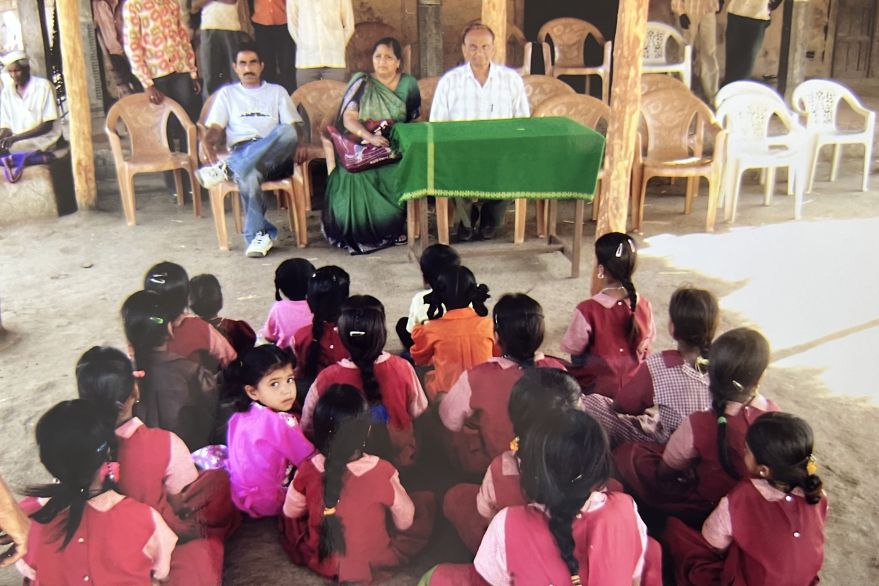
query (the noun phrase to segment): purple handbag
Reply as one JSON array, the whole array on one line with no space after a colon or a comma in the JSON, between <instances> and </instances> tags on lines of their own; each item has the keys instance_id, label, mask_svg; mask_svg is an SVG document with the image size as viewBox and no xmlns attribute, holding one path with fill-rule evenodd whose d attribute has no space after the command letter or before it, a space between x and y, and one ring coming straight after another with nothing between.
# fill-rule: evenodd
<instances>
[{"instance_id":1,"label":"purple handbag","mask_svg":"<svg viewBox=\"0 0 879 586\"><path fill-rule=\"evenodd\" d=\"M343 134L338 131L335 126L328 126L327 130L333 143L340 164L350 173L354 173L396 162L400 157L389 147L382 147L369 144L362 144L361 140L356 135L349 133ZM393 124L393 120L382 120L378 121L368 121L364 124L368 130L374 134L386 136Z\"/></svg>"}]
</instances>

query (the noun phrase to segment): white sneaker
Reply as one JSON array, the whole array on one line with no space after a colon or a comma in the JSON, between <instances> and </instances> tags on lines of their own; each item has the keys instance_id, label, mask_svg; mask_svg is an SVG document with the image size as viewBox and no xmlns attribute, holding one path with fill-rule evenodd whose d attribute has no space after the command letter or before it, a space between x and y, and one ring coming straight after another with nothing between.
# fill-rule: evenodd
<instances>
[{"instance_id":1,"label":"white sneaker","mask_svg":"<svg viewBox=\"0 0 879 586\"><path fill-rule=\"evenodd\" d=\"M272 238L266 233L261 231L256 235L247 248L245 255L248 257L265 257L271 249L273 245Z\"/></svg>"},{"instance_id":2,"label":"white sneaker","mask_svg":"<svg viewBox=\"0 0 879 586\"><path fill-rule=\"evenodd\" d=\"M229 179L229 171L226 163L221 161L215 164L198 169L195 174L198 181L203 188L208 189Z\"/></svg>"}]
</instances>

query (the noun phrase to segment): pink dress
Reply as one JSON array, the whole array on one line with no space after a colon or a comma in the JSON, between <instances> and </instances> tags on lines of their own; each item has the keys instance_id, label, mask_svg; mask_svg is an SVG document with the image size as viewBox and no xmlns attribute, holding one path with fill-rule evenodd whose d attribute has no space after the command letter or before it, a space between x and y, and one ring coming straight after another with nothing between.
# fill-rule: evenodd
<instances>
[{"instance_id":1,"label":"pink dress","mask_svg":"<svg viewBox=\"0 0 879 586\"><path fill-rule=\"evenodd\" d=\"M298 330L312 323L313 317L306 300L284 300L274 302L269 312L266 322L259 332L259 337L271 342L282 348L288 348L292 345L294 336Z\"/></svg>"},{"instance_id":2,"label":"pink dress","mask_svg":"<svg viewBox=\"0 0 879 586\"><path fill-rule=\"evenodd\" d=\"M277 412L254 401L248 411L234 413L228 423L229 471L233 502L242 511L253 517L273 516L280 514L285 499L288 468L292 465L297 467L314 453L314 447L304 436L294 416L288 413Z\"/></svg>"}]
</instances>

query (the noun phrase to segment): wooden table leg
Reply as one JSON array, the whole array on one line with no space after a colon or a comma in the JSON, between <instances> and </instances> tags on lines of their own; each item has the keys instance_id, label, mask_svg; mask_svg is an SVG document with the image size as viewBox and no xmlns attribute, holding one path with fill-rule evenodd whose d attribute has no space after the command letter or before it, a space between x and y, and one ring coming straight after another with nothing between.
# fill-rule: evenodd
<instances>
[{"instance_id":1,"label":"wooden table leg","mask_svg":"<svg viewBox=\"0 0 879 586\"><path fill-rule=\"evenodd\" d=\"M418 209L419 233L417 253L419 259L429 244L428 211L428 197L422 197L417 201Z\"/></svg>"},{"instance_id":2,"label":"wooden table leg","mask_svg":"<svg viewBox=\"0 0 879 586\"><path fill-rule=\"evenodd\" d=\"M527 200L523 198L515 199L514 234L514 244L522 244L525 239L525 231L527 207Z\"/></svg>"},{"instance_id":3,"label":"wooden table leg","mask_svg":"<svg viewBox=\"0 0 879 586\"><path fill-rule=\"evenodd\" d=\"M438 242L442 244L448 245L450 241L449 238L449 199L442 197L435 197ZM426 214L426 198L422 198L425 202L425 216Z\"/></svg>"},{"instance_id":4,"label":"wooden table leg","mask_svg":"<svg viewBox=\"0 0 879 586\"><path fill-rule=\"evenodd\" d=\"M575 205L574 231L573 238L573 247L571 253L571 278L577 278L580 273L580 266L582 243L582 236L584 216L584 201L581 199L577 199Z\"/></svg>"}]
</instances>

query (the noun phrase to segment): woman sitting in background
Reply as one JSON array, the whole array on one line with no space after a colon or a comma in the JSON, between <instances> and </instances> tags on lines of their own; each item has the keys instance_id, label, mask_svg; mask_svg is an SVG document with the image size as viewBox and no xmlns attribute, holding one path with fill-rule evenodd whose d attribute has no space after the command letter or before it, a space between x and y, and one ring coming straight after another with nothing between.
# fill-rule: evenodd
<instances>
[{"instance_id":1,"label":"woman sitting in background","mask_svg":"<svg viewBox=\"0 0 879 586\"><path fill-rule=\"evenodd\" d=\"M323 233L331 244L348 249L351 254L369 253L405 241L405 208L399 200L394 185L394 168L388 165L354 173L348 172L338 163L327 180L327 202L323 216ZM420 115L421 97L415 77L400 72L402 50L398 41L390 36L378 41L373 50L373 73L355 73L344 95L335 127L341 132L355 134L362 142L377 146L388 146L388 139L370 131L366 125L369 121L391 120L397 123L412 121Z\"/></svg>"}]
</instances>

